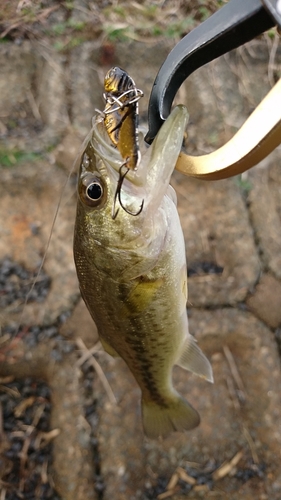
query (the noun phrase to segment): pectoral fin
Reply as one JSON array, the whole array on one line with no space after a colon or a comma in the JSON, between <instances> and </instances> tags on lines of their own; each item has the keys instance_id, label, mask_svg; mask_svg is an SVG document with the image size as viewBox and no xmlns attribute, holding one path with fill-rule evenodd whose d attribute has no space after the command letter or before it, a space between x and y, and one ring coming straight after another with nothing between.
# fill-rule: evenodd
<instances>
[{"instance_id":1,"label":"pectoral fin","mask_svg":"<svg viewBox=\"0 0 281 500\"><path fill-rule=\"evenodd\" d=\"M110 346L105 340L100 337L100 341L104 350L110 355L113 357L119 357L119 355L115 350L115 349Z\"/></svg>"},{"instance_id":2,"label":"pectoral fin","mask_svg":"<svg viewBox=\"0 0 281 500\"><path fill-rule=\"evenodd\" d=\"M156 280L141 280L132 288L130 292L126 297L124 301L124 306L127 313L135 315L140 314L149 306L158 290L163 284L164 279L160 279Z\"/></svg>"},{"instance_id":3,"label":"pectoral fin","mask_svg":"<svg viewBox=\"0 0 281 500\"><path fill-rule=\"evenodd\" d=\"M184 369L188 370L201 377L213 383L213 374L211 364L198 346L193 336L192 337L189 333L184 344L182 353L179 359L176 364Z\"/></svg>"}]
</instances>

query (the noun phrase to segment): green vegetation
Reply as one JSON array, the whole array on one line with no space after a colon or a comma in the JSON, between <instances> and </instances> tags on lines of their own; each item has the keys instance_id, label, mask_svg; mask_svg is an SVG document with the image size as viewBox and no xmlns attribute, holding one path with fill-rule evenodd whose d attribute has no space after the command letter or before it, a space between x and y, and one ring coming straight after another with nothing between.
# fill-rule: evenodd
<instances>
[{"instance_id":1,"label":"green vegetation","mask_svg":"<svg viewBox=\"0 0 281 500\"><path fill-rule=\"evenodd\" d=\"M12 167L24 162L32 162L38 159L41 155L38 153L31 152L17 151L0 150L0 166L5 167L7 168Z\"/></svg>"},{"instance_id":2,"label":"green vegetation","mask_svg":"<svg viewBox=\"0 0 281 500\"><path fill-rule=\"evenodd\" d=\"M249 192L250 192L252 188L252 184L251 183L247 178L247 177L245 178L243 174L242 174L235 176L235 181L238 186L244 195L247 196Z\"/></svg>"},{"instance_id":3,"label":"green vegetation","mask_svg":"<svg viewBox=\"0 0 281 500\"><path fill-rule=\"evenodd\" d=\"M228 0L167 0L163 2L147 0L140 2L131 2L127 0L109 0L105 2L101 0L85 0L82 7L77 0L54 0L42 1L28 0L24 1L14 0L8 0L0 10L0 42L11 40L28 38L47 41L58 51L68 50L88 40L99 38L112 43L132 39L140 40L144 38L169 37L178 40L197 26L225 4ZM269 38L274 38L276 32L273 28L268 33Z\"/></svg>"}]
</instances>

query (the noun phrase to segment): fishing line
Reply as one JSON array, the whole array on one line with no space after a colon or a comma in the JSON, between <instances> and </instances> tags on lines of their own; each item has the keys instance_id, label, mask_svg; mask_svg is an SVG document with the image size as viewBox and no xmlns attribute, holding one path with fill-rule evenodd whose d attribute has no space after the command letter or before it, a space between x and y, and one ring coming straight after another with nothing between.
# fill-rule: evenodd
<instances>
[{"instance_id":1,"label":"fishing line","mask_svg":"<svg viewBox=\"0 0 281 500\"><path fill-rule=\"evenodd\" d=\"M62 206L62 202L66 189L71 177L84 149L90 138L92 134L93 129L91 127L91 131L87 135L79 149L74 161L73 160L72 166L64 184L63 184L62 188L51 224L50 233L46 244L44 253L37 272L35 276L34 280L25 298L23 305L23 309L20 315L18 328L16 334L14 338L18 338L20 330L22 321L29 298L33 291L35 286L39 279L41 272L46 260L50 245L55 225L58 217L59 211Z\"/></svg>"}]
</instances>

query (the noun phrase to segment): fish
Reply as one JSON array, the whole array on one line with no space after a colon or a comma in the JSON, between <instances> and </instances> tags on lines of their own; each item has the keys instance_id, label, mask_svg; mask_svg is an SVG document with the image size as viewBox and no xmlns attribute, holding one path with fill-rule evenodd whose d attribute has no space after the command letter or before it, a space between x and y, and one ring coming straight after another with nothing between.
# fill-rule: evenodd
<instances>
[{"instance_id":1,"label":"fish","mask_svg":"<svg viewBox=\"0 0 281 500\"><path fill-rule=\"evenodd\" d=\"M104 111L104 121L107 132L113 144L117 147L126 163L126 166L131 169L137 169L140 162L140 151L138 139L138 122L139 118L138 101L143 95L142 91L136 88L135 82L125 70L116 66L110 69L107 73L104 80L104 97L106 104Z\"/></svg>"},{"instance_id":2,"label":"fish","mask_svg":"<svg viewBox=\"0 0 281 500\"><path fill-rule=\"evenodd\" d=\"M102 117L98 115L94 118L91 136L82 155L78 179L78 197L74 236L74 258L82 297L98 329L99 337L104 350L113 357L122 357L134 376L141 390L142 423L145 435L150 439L165 438L174 431L191 430L200 424L199 413L173 388L172 377L173 366L177 365L211 382L213 378L211 365L199 347L194 337L189 333L187 311L187 279L185 243L176 204L176 194L169 182L180 151L188 116L186 106L180 105L175 107L161 128L152 145L147 149L141 142L141 161L137 170L128 170L122 185L122 201L127 210L120 210L117 218L111 217L123 159L118 149L113 148ZM142 198L144 202L143 209L134 218L129 212L135 212Z\"/></svg>"}]
</instances>

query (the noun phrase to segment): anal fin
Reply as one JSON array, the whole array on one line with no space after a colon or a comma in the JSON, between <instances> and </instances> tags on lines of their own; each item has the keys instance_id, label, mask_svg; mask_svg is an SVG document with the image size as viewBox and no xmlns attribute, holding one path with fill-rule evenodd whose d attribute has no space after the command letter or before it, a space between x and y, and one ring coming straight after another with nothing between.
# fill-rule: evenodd
<instances>
[{"instance_id":1,"label":"anal fin","mask_svg":"<svg viewBox=\"0 0 281 500\"><path fill-rule=\"evenodd\" d=\"M190 371L195 374L213 383L213 375L212 368L210 363L197 344L196 341L192 335L188 334L184 344L182 353L176 364L186 370Z\"/></svg>"}]
</instances>

